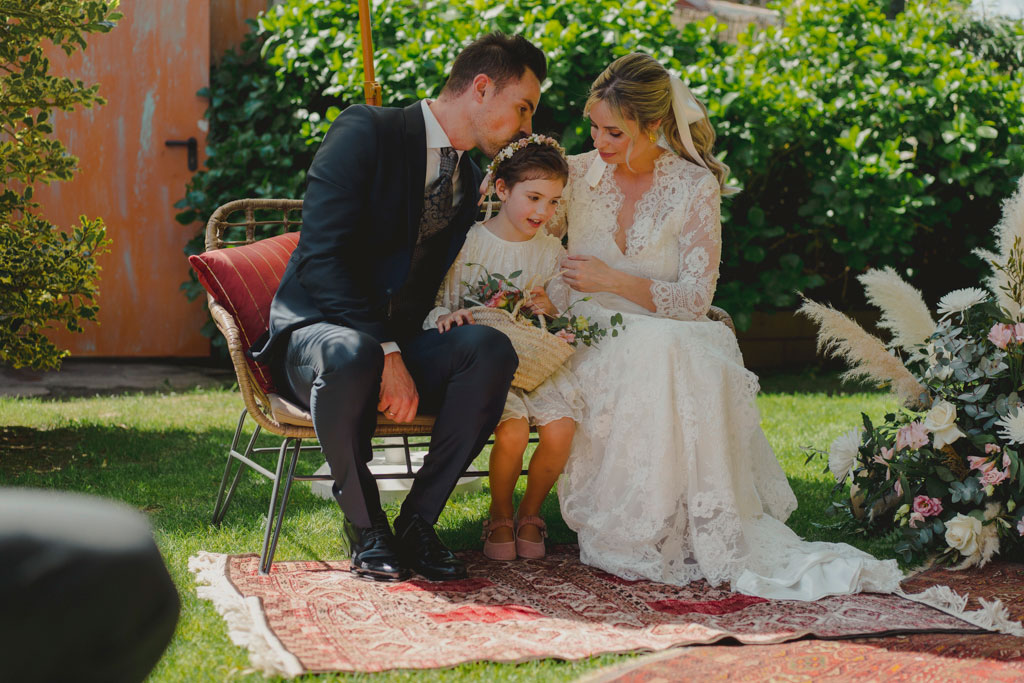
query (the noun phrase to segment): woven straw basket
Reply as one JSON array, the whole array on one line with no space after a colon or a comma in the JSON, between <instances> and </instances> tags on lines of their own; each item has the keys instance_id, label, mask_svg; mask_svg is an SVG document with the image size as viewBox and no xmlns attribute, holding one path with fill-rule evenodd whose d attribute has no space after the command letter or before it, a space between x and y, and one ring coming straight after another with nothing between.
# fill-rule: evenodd
<instances>
[{"instance_id":1,"label":"woven straw basket","mask_svg":"<svg viewBox=\"0 0 1024 683\"><path fill-rule=\"evenodd\" d=\"M532 391L559 368L575 351L573 346L545 330L525 322L517 321L507 310L478 306L469 309L475 323L494 328L506 334L510 339L519 358L519 364L511 385L526 391Z\"/></svg>"}]
</instances>

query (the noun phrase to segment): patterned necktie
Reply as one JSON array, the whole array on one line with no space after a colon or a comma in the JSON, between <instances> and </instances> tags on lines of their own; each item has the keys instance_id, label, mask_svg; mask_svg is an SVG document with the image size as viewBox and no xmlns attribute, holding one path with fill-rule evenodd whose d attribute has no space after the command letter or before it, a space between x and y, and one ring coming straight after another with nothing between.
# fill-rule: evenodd
<instances>
[{"instance_id":1,"label":"patterned necktie","mask_svg":"<svg viewBox=\"0 0 1024 683\"><path fill-rule=\"evenodd\" d=\"M452 180L458 159L458 153L451 147L440 148L440 161L438 177L427 189L424 199L423 213L421 219L418 243L439 232L447 225L454 213L453 200L453 184Z\"/></svg>"}]
</instances>

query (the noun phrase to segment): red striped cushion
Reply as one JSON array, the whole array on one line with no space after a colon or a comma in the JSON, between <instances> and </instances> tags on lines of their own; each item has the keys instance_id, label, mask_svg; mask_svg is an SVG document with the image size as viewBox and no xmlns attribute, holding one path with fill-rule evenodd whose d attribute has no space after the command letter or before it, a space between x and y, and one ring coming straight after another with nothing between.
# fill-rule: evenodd
<instances>
[{"instance_id":1,"label":"red striped cushion","mask_svg":"<svg viewBox=\"0 0 1024 683\"><path fill-rule=\"evenodd\" d=\"M245 246L209 251L189 257L189 261L202 285L218 303L233 315L240 330L242 342L246 350L268 329L270 305L285 270L288 260L298 241L299 232L292 232L258 241ZM266 365L247 359L253 375L265 393L274 393L275 389Z\"/></svg>"}]
</instances>

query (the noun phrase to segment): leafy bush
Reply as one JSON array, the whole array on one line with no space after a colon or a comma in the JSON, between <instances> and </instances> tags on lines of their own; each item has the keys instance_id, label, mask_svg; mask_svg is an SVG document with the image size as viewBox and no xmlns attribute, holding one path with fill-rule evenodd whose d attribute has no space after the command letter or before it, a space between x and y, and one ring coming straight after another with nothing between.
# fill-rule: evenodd
<instances>
[{"instance_id":1,"label":"leafy bush","mask_svg":"<svg viewBox=\"0 0 1024 683\"><path fill-rule=\"evenodd\" d=\"M982 265L969 251L980 243L998 218L1000 200L1009 195L1024 167L1024 154L1019 142L1024 116L1023 77L950 45L951 28L963 24L961 4L953 2L916 2L891 21L885 18L886 2L878 0L828 0L792 6L783 28L741 35L741 49L722 65L704 64L689 74L705 85L696 89L708 102L729 161L746 190L730 203L731 220L725 223L724 267L717 301L740 314L795 304L795 290L813 291L847 307L860 307L862 298L845 290L850 277L868 268L889 265L926 276L914 280L932 300L950 288L976 282Z\"/></svg>"},{"instance_id":2,"label":"leafy bush","mask_svg":"<svg viewBox=\"0 0 1024 683\"><path fill-rule=\"evenodd\" d=\"M34 183L70 180L78 162L53 135L50 113L55 109L69 111L78 106L91 107L105 102L97 93L98 86L51 75L42 44L45 39L68 54L85 47L85 34L109 31L122 15L115 13L117 0L85 0L76 4L51 0L0 0L0 63L4 72L0 79L0 305L0 361L15 368L27 366L38 369L55 369L69 353L49 341L41 332L55 322L74 332L82 332L81 321L95 320L98 271L95 256L106 248L105 229L102 220L80 217L80 225L65 233L35 213L40 205L32 200Z\"/></svg>"},{"instance_id":3,"label":"leafy bush","mask_svg":"<svg viewBox=\"0 0 1024 683\"><path fill-rule=\"evenodd\" d=\"M633 50L648 51L686 79L708 105L719 136L719 149L745 191L723 205L724 245L722 272L716 303L732 312L741 330L749 325L751 311L793 307L798 289L849 307L860 305L859 293L846 292L848 277L875 265L940 275L919 283L929 296L976 277L981 264L968 253L981 242L1024 164L1019 138L1024 116L1023 76L1006 61L992 61L995 42L964 18L962 3L951 0L913 3L892 21L885 16L888 0L821 0L784 6L785 25L768 31L751 27L738 46L721 42L713 19L678 30L671 22L671 3L527 0L447 2L439 0L392 0L373 3L376 69L388 107L437 95L456 52L479 34L495 29L527 35L549 56L549 80L534 129L558 135L571 153L589 149L589 127L581 115L589 84L610 61ZM355 5L340 1L289 0L259 19L247 47L249 54L223 63L212 83L210 170L197 175L183 204L191 209L184 218L206 217L223 200L245 196L302 196L303 171L327 127L344 107L362 100L362 63Z\"/></svg>"}]
</instances>

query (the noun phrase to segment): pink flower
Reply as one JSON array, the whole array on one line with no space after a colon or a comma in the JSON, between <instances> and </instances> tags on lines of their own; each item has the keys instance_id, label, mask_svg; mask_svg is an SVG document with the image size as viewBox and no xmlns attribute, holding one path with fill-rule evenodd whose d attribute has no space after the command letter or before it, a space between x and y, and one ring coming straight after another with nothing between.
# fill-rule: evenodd
<instances>
[{"instance_id":1,"label":"pink flower","mask_svg":"<svg viewBox=\"0 0 1024 683\"><path fill-rule=\"evenodd\" d=\"M901 483L898 478L895 482L894 491L897 497L902 497L903 491Z\"/></svg>"},{"instance_id":2,"label":"pink flower","mask_svg":"<svg viewBox=\"0 0 1024 683\"><path fill-rule=\"evenodd\" d=\"M995 323L988 334L988 340L1001 349L1005 349L1010 342L1014 340L1014 328L1007 324Z\"/></svg>"},{"instance_id":3,"label":"pink flower","mask_svg":"<svg viewBox=\"0 0 1024 683\"><path fill-rule=\"evenodd\" d=\"M992 454L1001 452L1001 448L997 444L991 443L987 443L989 444L985 444L985 453L990 455Z\"/></svg>"},{"instance_id":4,"label":"pink flower","mask_svg":"<svg viewBox=\"0 0 1024 683\"><path fill-rule=\"evenodd\" d=\"M1009 455L1004 453L1002 457L1002 461L1003 469L1008 472L1011 465L1011 461L1010 460Z\"/></svg>"},{"instance_id":5,"label":"pink flower","mask_svg":"<svg viewBox=\"0 0 1024 683\"><path fill-rule=\"evenodd\" d=\"M563 328L555 333L555 336L560 338L566 342L572 344L575 340L575 334L568 330Z\"/></svg>"},{"instance_id":6,"label":"pink flower","mask_svg":"<svg viewBox=\"0 0 1024 683\"><path fill-rule=\"evenodd\" d=\"M969 465L971 470L978 470L982 472L986 472L994 467L994 463L990 462L988 458L980 456L968 456Z\"/></svg>"},{"instance_id":7,"label":"pink flower","mask_svg":"<svg viewBox=\"0 0 1024 683\"><path fill-rule=\"evenodd\" d=\"M937 515L941 513L943 509L940 499L923 495L918 495L913 501L913 511L920 514L924 517L929 517Z\"/></svg>"},{"instance_id":8,"label":"pink flower","mask_svg":"<svg viewBox=\"0 0 1024 683\"><path fill-rule=\"evenodd\" d=\"M981 485L984 487L991 485L997 485L1008 478L1009 474L1002 470L996 469L994 466L986 471L985 470L980 480Z\"/></svg>"},{"instance_id":9,"label":"pink flower","mask_svg":"<svg viewBox=\"0 0 1024 683\"><path fill-rule=\"evenodd\" d=\"M1017 322L1013 327L1015 341L1019 343L1024 342L1024 322Z\"/></svg>"},{"instance_id":10,"label":"pink flower","mask_svg":"<svg viewBox=\"0 0 1024 683\"><path fill-rule=\"evenodd\" d=\"M484 304L487 307L496 308L500 308L505 301L506 295L505 291L499 290Z\"/></svg>"},{"instance_id":11,"label":"pink flower","mask_svg":"<svg viewBox=\"0 0 1024 683\"><path fill-rule=\"evenodd\" d=\"M918 523L924 521L925 517L920 513L915 511L910 515L909 526L912 528L916 528Z\"/></svg>"},{"instance_id":12,"label":"pink flower","mask_svg":"<svg viewBox=\"0 0 1024 683\"><path fill-rule=\"evenodd\" d=\"M907 447L916 450L928 444L928 431L921 422L915 421L900 428L897 434L896 441L896 449L897 451Z\"/></svg>"},{"instance_id":13,"label":"pink flower","mask_svg":"<svg viewBox=\"0 0 1024 683\"><path fill-rule=\"evenodd\" d=\"M884 446L880 448L881 456L884 460L888 461L891 460L895 452L893 448L888 448Z\"/></svg>"},{"instance_id":14,"label":"pink flower","mask_svg":"<svg viewBox=\"0 0 1024 683\"><path fill-rule=\"evenodd\" d=\"M1018 531L1021 536L1024 536L1024 518L1022 518L1019 522L1018 520L1017 529Z\"/></svg>"}]
</instances>

